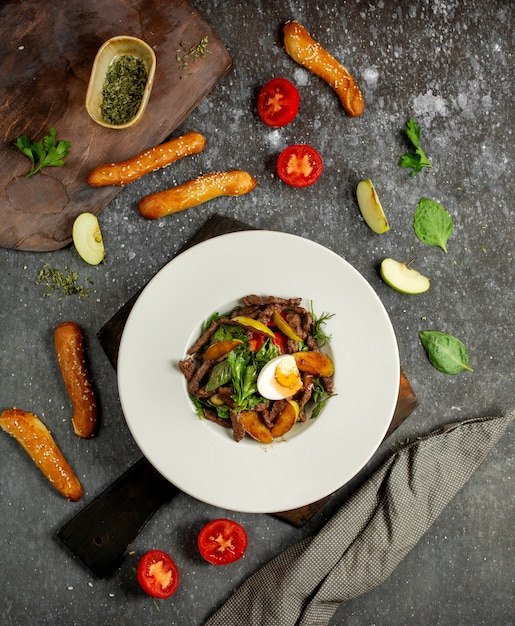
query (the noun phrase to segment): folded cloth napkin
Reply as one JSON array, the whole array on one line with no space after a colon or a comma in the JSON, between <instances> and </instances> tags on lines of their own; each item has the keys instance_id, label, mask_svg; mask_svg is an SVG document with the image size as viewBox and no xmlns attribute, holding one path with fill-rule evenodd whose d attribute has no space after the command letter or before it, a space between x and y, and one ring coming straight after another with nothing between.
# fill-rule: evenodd
<instances>
[{"instance_id":1,"label":"folded cloth napkin","mask_svg":"<svg viewBox=\"0 0 515 626\"><path fill-rule=\"evenodd\" d=\"M514 412L506 416L474 419L446 426L403 447L389 458L343 505L316 535L306 538L277 556L246 580L204 626L322 626L328 623L339 604L365 593L383 582L416 544L497 443L515 416Z\"/></svg>"}]
</instances>

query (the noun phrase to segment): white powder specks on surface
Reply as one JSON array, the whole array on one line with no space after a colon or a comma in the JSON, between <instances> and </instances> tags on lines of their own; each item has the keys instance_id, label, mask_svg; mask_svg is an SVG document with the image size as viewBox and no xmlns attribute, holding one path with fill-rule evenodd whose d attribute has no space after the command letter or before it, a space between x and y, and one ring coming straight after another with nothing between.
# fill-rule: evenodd
<instances>
[{"instance_id":1,"label":"white powder specks on surface","mask_svg":"<svg viewBox=\"0 0 515 626\"><path fill-rule=\"evenodd\" d=\"M272 131L268 134L267 139L267 140L271 147L277 148L280 146L282 137L280 131L276 129Z\"/></svg>"},{"instance_id":2,"label":"white powder specks on surface","mask_svg":"<svg viewBox=\"0 0 515 626\"><path fill-rule=\"evenodd\" d=\"M371 66L371 67L366 68L363 74L363 77L369 86L376 86L378 81L379 73L376 67Z\"/></svg>"},{"instance_id":3,"label":"white powder specks on surface","mask_svg":"<svg viewBox=\"0 0 515 626\"><path fill-rule=\"evenodd\" d=\"M448 19L453 17L455 12L459 5L459 0L432 0L430 6L434 14L443 17L444 19Z\"/></svg>"},{"instance_id":4,"label":"white powder specks on surface","mask_svg":"<svg viewBox=\"0 0 515 626\"><path fill-rule=\"evenodd\" d=\"M300 67L294 69L294 83L298 87L303 87L308 84L309 72Z\"/></svg>"},{"instance_id":5,"label":"white powder specks on surface","mask_svg":"<svg viewBox=\"0 0 515 626\"><path fill-rule=\"evenodd\" d=\"M430 88L426 93L415 96L413 103L415 114L420 115L425 115L433 119L438 114L445 117L447 114L447 107L443 97L433 94L433 92Z\"/></svg>"}]
</instances>

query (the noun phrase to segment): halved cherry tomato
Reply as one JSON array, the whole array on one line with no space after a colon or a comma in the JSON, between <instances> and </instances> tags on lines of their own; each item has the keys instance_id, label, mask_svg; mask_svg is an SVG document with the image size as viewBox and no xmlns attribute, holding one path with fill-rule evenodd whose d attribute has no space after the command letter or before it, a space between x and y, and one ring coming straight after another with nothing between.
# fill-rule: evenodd
<instances>
[{"instance_id":1,"label":"halved cherry tomato","mask_svg":"<svg viewBox=\"0 0 515 626\"><path fill-rule=\"evenodd\" d=\"M273 343L278 347L281 354L284 354L286 350L286 346L287 338L281 331L275 330L274 331L275 336L272 340Z\"/></svg>"},{"instance_id":2,"label":"halved cherry tomato","mask_svg":"<svg viewBox=\"0 0 515 626\"><path fill-rule=\"evenodd\" d=\"M267 83L262 87L258 96L257 108L259 117L267 125L273 127L281 127L286 125L292 121L296 116L299 108L300 100L300 96L296 87L289 80L282 78L274 78Z\"/></svg>"},{"instance_id":3,"label":"halved cherry tomato","mask_svg":"<svg viewBox=\"0 0 515 626\"><path fill-rule=\"evenodd\" d=\"M266 337L257 333L253 333L249 340L249 349L253 352L257 352L262 346L266 339ZM280 331L274 330L275 337L271 341L278 347L281 354L284 354L285 352L287 337Z\"/></svg>"},{"instance_id":4,"label":"halved cherry tomato","mask_svg":"<svg viewBox=\"0 0 515 626\"><path fill-rule=\"evenodd\" d=\"M321 175L323 170L323 163L321 155L312 147L307 144L295 144L285 149L279 156L277 164L277 171L280 178L286 183L292 186L300 188L309 186L315 183Z\"/></svg>"},{"instance_id":5,"label":"halved cherry tomato","mask_svg":"<svg viewBox=\"0 0 515 626\"><path fill-rule=\"evenodd\" d=\"M256 352L260 349L263 344L265 340L264 336L257 333L253 333L249 340L249 348L252 352Z\"/></svg>"},{"instance_id":6,"label":"halved cherry tomato","mask_svg":"<svg viewBox=\"0 0 515 626\"><path fill-rule=\"evenodd\" d=\"M179 573L176 564L168 554L159 550L151 550L144 555L140 560L137 570L137 580L144 591L149 595L158 598L168 598L176 591L179 583Z\"/></svg>"},{"instance_id":7,"label":"halved cherry tomato","mask_svg":"<svg viewBox=\"0 0 515 626\"><path fill-rule=\"evenodd\" d=\"M210 521L203 527L198 536L198 548L203 558L210 563L216 565L224 565L232 563L241 558L245 552L248 544L248 539L245 529L235 521L223 518Z\"/></svg>"}]
</instances>

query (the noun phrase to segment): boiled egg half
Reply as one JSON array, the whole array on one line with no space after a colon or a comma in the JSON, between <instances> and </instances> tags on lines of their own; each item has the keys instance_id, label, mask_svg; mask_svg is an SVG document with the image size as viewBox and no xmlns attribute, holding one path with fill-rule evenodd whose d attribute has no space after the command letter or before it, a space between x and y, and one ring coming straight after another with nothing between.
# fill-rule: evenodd
<instances>
[{"instance_id":1,"label":"boiled egg half","mask_svg":"<svg viewBox=\"0 0 515 626\"><path fill-rule=\"evenodd\" d=\"M265 398L271 400L278 400L290 398L302 388L302 380L295 359L292 355L281 355L269 361L261 370L258 377L257 384L258 392Z\"/></svg>"}]
</instances>

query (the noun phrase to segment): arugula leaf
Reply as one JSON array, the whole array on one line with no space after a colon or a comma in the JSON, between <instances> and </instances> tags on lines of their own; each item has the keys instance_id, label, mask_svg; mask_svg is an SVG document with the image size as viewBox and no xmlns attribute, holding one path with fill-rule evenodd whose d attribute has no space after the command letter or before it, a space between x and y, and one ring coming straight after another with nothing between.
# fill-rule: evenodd
<instances>
[{"instance_id":1,"label":"arugula leaf","mask_svg":"<svg viewBox=\"0 0 515 626\"><path fill-rule=\"evenodd\" d=\"M419 337L431 363L435 368L444 373L449 374L457 374L463 370L474 371L468 364L469 358L468 352L464 344L457 338L449 334L438 331L423 331L418 333Z\"/></svg>"},{"instance_id":2,"label":"arugula leaf","mask_svg":"<svg viewBox=\"0 0 515 626\"><path fill-rule=\"evenodd\" d=\"M231 377L234 393L232 397L235 403L235 410L239 411L253 408L262 400L257 391L257 386L258 368L251 361L251 353L245 346L241 346L231 351L228 355L227 361L231 369Z\"/></svg>"},{"instance_id":3,"label":"arugula leaf","mask_svg":"<svg viewBox=\"0 0 515 626\"><path fill-rule=\"evenodd\" d=\"M314 383L312 396L311 399L315 404L312 410L311 415L311 419L318 417L318 416L330 398L337 394L327 394L326 390L321 381L320 378L316 377L313 382Z\"/></svg>"},{"instance_id":4,"label":"arugula leaf","mask_svg":"<svg viewBox=\"0 0 515 626\"><path fill-rule=\"evenodd\" d=\"M281 354L279 347L275 344L269 339L266 339L258 351L253 354L254 361L259 368L260 369L269 361Z\"/></svg>"},{"instance_id":5,"label":"arugula leaf","mask_svg":"<svg viewBox=\"0 0 515 626\"><path fill-rule=\"evenodd\" d=\"M220 341L231 340L237 338L244 340L246 337L245 330L241 327L235 325L221 324L220 325L213 335L211 339L211 344Z\"/></svg>"},{"instance_id":6,"label":"arugula leaf","mask_svg":"<svg viewBox=\"0 0 515 626\"><path fill-rule=\"evenodd\" d=\"M428 245L440 247L447 254L447 242L453 233L454 227L453 221L451 216L444 207L435 201L426 198L422 198L419 203L416 211L414 215L414 228L417 238L422 242Z\"/></svg>"},{"instance_id":7,"label":"arugula leaf","mask_svg":"<svg viewBox=\"0 0 515 626\"><path fill-rule=\"evenodd\" d=\"M408 153L403 155L400 159L398 164L401 166L412 170L409 177L413 177L421 171L423 167L429 168L433 167L420 145L420 140L421 130L420 126L416 124L414 120L410 119L406 124L405 133L415 149L415 153Z\"/></svg>"},{"instance_id":8,"label":"arugula leaf","mask_svg":"<svg viewBox=\"0 0 515 626\"><path fill-rule=\"evenodd\" d=\"M64 166L64 160L70 151L71 143L67 141L62 141L56 142L56 132L55 128L50 128L49 135L45 136L42 142L38 141L32 142L25 133L19 137L15 143L22 153L30 159L32 168L25 176L29 177L40 171L43 167L52 166Z\"/></svg>"}]
</instances>

